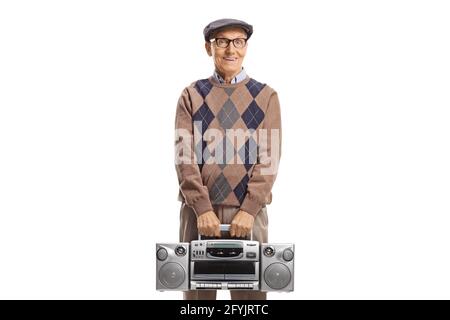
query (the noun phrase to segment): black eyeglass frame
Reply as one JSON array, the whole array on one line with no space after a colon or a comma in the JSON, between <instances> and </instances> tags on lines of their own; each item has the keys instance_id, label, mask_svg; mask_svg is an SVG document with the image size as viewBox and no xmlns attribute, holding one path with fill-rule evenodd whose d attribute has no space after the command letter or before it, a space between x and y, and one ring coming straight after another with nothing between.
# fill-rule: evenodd
<instances>
[{"instance_id":1,"label":"black eyeglass frame","mask_svg":"<svg viewBox=\"0 0 450 320\"><path fill-rule=\"evenodd\" d=\"M233 46L237 49L241 49L245 47L247 44L248 38L239 38L231 39L225 38L219 37L221 38L214 38L210 39L210 42L216 42L216 46L223 49L228 48L228 47L232 41L233 42ZM217 44L217 40L221 39L219 40L225 40L227 41L227 45L224 47L222 47ZM241 47L236 46L235 40L244 40L244 45Z\"/></svg>"}]
</instances>

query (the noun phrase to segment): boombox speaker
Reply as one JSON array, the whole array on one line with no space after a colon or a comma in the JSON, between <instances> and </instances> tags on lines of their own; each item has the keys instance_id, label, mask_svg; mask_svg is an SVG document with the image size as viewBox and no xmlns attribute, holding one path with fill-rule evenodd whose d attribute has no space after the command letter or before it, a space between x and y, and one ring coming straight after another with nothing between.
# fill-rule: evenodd
<instances>
[{"instance_id":1,"label":"boombox speaker","mask_svg":"<svg viewBox=\"0 0 450 320\"><path fill-rule=\"evenodd\" d=\"M261 244L261 273L260 277L261 291L294 291L294 244Z\"/></svg>"},{"instance_id":2,"label":"boombox speaker","mask_svg":"<svg viewBox=\"0 0 450 320\"><path fill-rule=\"evenodd\" d=\"M156 258L157 262L156 267L156 284L157 290L180 290L185 291L189 289L189 243L174 243L170 244L164 243L156 244Z\"/></svg>"}]
</instances>

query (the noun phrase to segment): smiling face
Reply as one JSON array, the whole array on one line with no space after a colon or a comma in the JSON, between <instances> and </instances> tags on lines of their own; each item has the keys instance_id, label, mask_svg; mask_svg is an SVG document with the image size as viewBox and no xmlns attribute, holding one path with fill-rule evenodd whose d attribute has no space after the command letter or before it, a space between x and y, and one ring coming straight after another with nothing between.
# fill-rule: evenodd
<instances>
[{"instance_id":1,"label":"smiling face","mask_svg":"<svg viewBox=\"0 0 450 320\"><path fill-rule=\"evenodd\" d=\"M215 42L206 42L205 47L208 55L213 57L216 71L221 75L224 80L228 83L241 71L243 62L247 49L247 45L240 49L236 48L232 42L230 42L227 48L219 48ZM224 38L231 39L242 38L247 39L247 34L243 29L236 27L231 27L218 31L212 38Z\"/></svg>"}]
</instances>

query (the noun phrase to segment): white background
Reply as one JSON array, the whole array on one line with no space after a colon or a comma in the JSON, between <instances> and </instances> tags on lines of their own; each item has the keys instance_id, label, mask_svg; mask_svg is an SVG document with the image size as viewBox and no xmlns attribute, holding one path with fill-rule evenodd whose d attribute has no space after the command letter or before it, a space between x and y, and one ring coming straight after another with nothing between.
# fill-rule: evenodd
<instances>
[{"instance_id":1,"label":"white background","mask_svg":"<svg viewBox=\"0 0 450 320\"><path fill-rule=\"evenodd\" d=\"M179 217L178 186L173 160L174 117L177 99L183 88L195 80L210 76L214 64L204 51L202 29L210 21L225 17L244 19L255 26L244 66L250 76L277 89L282 107L283 149L279 174L273 190L273 203L268 207L271 242L296 242L296 290L292 293L271 293L270 299L450 299L450 201L450 109L450 5L445 1L257 1L2 1L0 5L0 299L179 299L181 293L155 291L155 242L177 242ZM228 291L220 292L219 299L228 299Z\"/></svg>"}]
</instances>

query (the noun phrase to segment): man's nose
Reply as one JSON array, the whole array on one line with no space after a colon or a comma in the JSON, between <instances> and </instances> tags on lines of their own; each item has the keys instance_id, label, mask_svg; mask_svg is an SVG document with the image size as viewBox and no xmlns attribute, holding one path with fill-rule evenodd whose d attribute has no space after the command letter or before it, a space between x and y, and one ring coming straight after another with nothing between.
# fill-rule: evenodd
<instances>
[{"instance_id":1,"label":"man's nose","mask_svg":"<svg viewBox=\"0 0 450 320\"><path fill-rule=\"evenodd\" d=\"M234 53L236 49L234 46L234 45L231 41L226 49L226 53Z\"/></svg>"}]
</instances>

